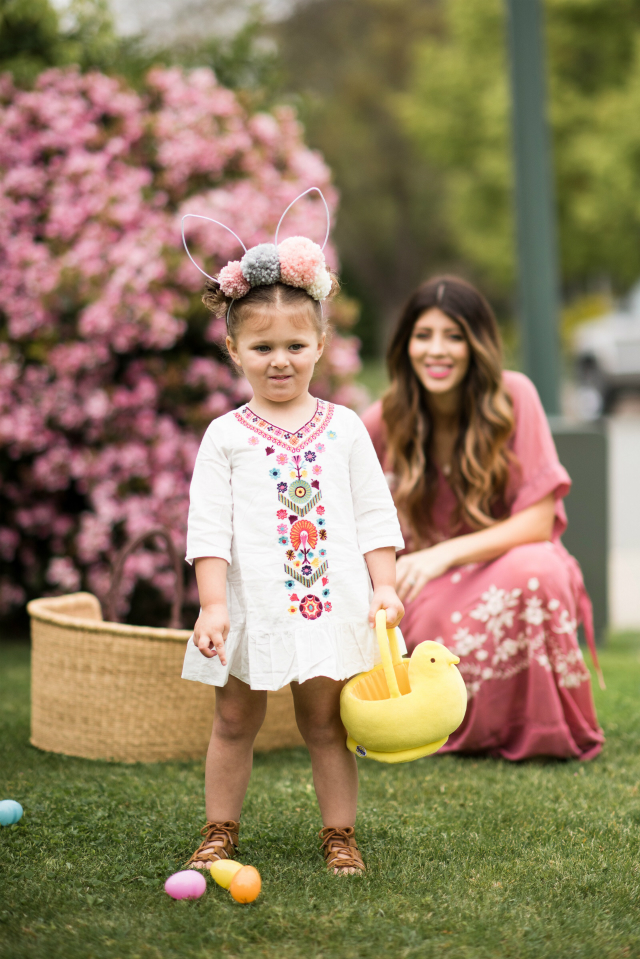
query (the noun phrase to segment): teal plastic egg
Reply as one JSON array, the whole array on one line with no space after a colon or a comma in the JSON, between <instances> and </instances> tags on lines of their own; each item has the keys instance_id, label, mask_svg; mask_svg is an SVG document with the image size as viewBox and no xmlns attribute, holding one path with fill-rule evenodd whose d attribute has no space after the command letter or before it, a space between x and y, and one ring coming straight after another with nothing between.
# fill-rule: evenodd
<instances>
[{"instance_id":1,"label":"teal plastic egg","mask_svg":"<svg viewBox=\"0 0 640 959\"><path fill-rule=\"evenodd\" d=\"M0 801L0 825L7 826L17 823L21 818L23 814L23 807L16 801L8 799Z\"/></svg>"}]
</instances>

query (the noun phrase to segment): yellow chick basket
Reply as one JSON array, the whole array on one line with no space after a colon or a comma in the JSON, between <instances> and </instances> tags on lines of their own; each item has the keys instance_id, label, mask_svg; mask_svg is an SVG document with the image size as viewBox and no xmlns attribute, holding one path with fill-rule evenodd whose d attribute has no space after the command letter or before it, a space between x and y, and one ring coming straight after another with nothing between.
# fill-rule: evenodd
<instances>
[{"instance_id":1,"label":"yellow chick basket","mask_svg":"<svg viewBox=\"0 0 640 959\"><path fill-rule=\"evenodd\" d=\"M382 662L371 670L357 675L344 686L341 696L341 717L348 734L347 747L358 756L388 763L408 762L434 753L444 745L450 734L458 728L466 713L467 697L465 684L456 666L460 659L441 644L427 640L416 647L410 660L401 658L395 629L387 630L385 610L376 613L376 629Z\"/></svg>"}]
</instances>

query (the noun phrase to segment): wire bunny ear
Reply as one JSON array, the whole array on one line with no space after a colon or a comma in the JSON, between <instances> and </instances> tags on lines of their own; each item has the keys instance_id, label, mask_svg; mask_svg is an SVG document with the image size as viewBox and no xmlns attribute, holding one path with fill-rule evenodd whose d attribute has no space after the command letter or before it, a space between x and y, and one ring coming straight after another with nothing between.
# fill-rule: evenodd
<instances>
[{"instance_id":1,"label":"wire bunny ear","mask_svg":"<svg viewBox=\"0 0 640 959\"><path fill-rule=\"evenodd\" d=\"M181 220L181 227L182 239L185 250L189 258L195 267L207 278L218 284L217 278L211 276L200 267L193 258L188 248L185 236L184 221L190 217L208 221L217 225L228 231L240 244L245 252L248 250L242 241L233 230L221 222L209 217L193 214L184 214Z\"/></svg>"},{"instance_id":2,"label":"wire bunny ear","mask_svg":"<svg viewBox=\"0 0 640 959\"><path fill-rule=\"evenodd\" d=\"M293 200L284 211L277 226L275 236L275 244L277 248L279 230L286 215L293 205L305 196L311 192L316 191L319 195L325 208L327 223L325 238L321 248L323 251L328 241L330 230L330 212L324 196L321 190L317 187L310 187Z\"/></svg>"}]
</instances>

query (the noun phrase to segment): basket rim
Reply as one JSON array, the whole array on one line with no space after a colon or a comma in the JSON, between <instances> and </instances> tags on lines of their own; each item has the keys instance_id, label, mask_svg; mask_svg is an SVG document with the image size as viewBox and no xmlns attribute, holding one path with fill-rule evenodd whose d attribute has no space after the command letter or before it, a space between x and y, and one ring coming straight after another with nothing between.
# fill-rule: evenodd
<instances>
[{"instance_id":1,"label":"basket rim","mask_svg":"<svg viewBox=\"0 0 640 959\"><path fill-rule=\"evenodd\" d=\"M61 596L44 597L32 600L27 605L27 611L32 620L67 628L72 630L134 639L143 638L174 642L184 642L192 636L192 630L159 628L116 623L102 620L71 616L57 611L56 606L60 605L60 600L79 599L90 599L99 602L95 596L88 592L78 592Z\"/></svg>"}]
</instances>

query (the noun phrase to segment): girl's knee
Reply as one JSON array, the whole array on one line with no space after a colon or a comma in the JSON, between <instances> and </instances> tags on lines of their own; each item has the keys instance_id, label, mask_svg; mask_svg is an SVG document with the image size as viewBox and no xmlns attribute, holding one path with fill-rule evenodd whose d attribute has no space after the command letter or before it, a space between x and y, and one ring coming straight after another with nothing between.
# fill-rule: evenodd
<instances>
[{"instance_id":1,"label":"girl's knee","mask_svg":"<svg viewBox=\"0 0 640 959\"><path fill-rule=\"evenodd\" d=\"M213 727L213 735L229 742L238 742L249 739L253 740L257 734L264 719L265 710L255 708L247 709L238 705L226 704L224 709L216 709Z\"/></svg>"},{"instance_id":2,"label":"girl's knee","mask_svg":"<svg viewBox=\"0 0 640 959\"><path fill-rule=\"evenodd\" d=\"M310 748L328 748L345 742L346 733L338 713L327 716L309 715L297 716L298 727L306 745Z\"/></svg>"}]
</instances>

